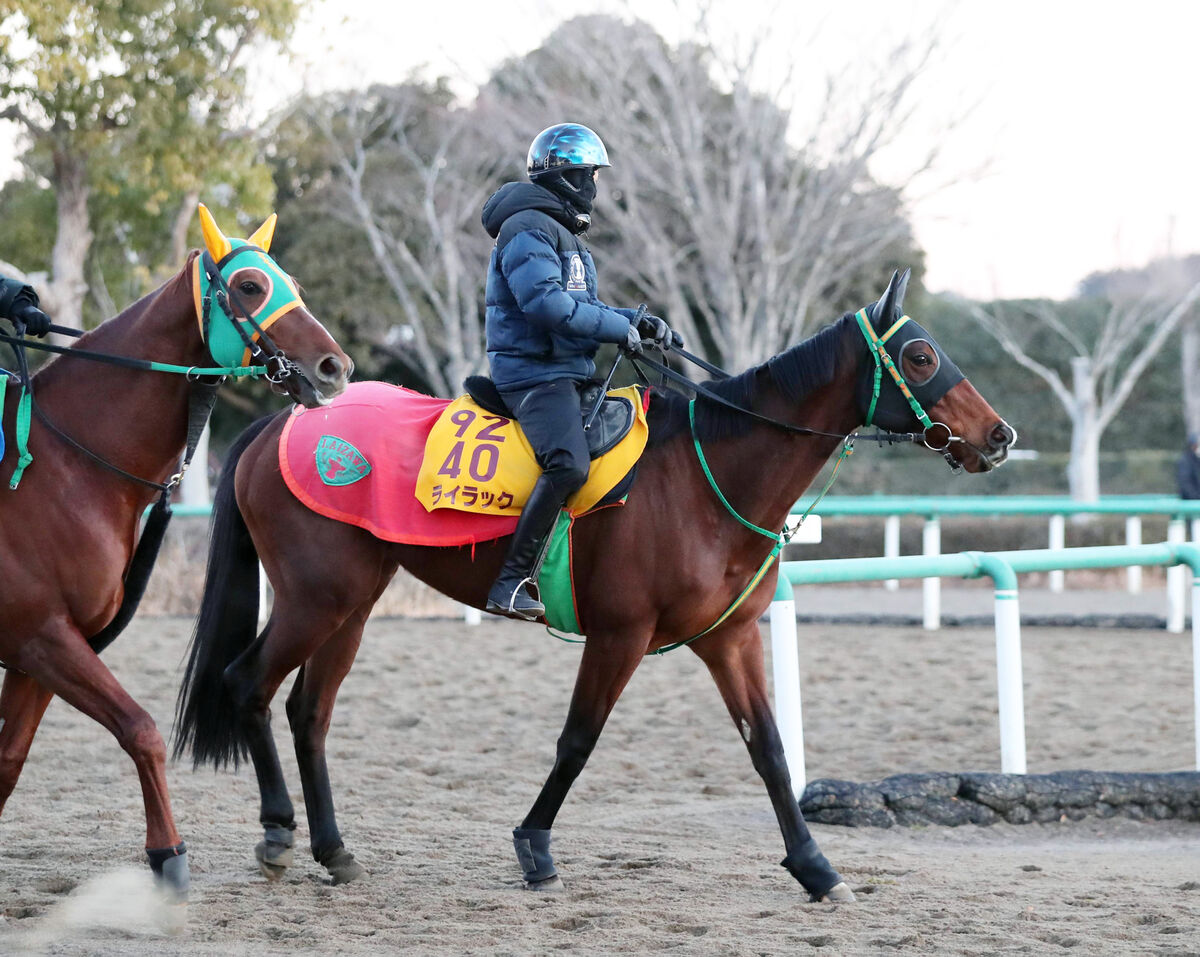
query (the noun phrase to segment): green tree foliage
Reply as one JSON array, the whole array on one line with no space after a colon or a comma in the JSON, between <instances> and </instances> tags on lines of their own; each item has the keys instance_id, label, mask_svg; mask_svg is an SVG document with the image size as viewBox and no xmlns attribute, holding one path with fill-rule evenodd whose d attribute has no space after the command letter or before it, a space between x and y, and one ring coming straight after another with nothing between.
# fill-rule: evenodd
<instances>
[{"instance_id":1,"label":"green tree foliage","mask_svg":"<svg viewBox=\"0 0 1200 957\"><path fill-rule=\"evenodd\" d=\"M218 183L227 184L222 197L205 196L215 206L264 211L272 200L269 171L256 167L257 145L244 129L245 63L261 41L279 42L287 37L297 12L296 0L134 0L98 4L57 0L0 0L0 116L19 122L31 146L26 158L32 178L47 182L56 199L56 236L43 297L65 323L81 321L83 296L90 287L99 309L111 301L103 277L123 268L134 252L142 271L120 279L139 286L177 268L195 198ZM105 250L89 265L94 236Z\"/></svg>"}]
</instances>

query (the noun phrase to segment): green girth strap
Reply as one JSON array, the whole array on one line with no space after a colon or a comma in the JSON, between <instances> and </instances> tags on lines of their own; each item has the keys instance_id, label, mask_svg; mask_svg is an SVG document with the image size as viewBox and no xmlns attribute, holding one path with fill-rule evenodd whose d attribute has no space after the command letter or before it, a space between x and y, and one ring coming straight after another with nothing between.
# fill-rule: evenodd
<instances>
[{"instance_id":1,"label":"green girth strap","mask_svg":"<svg viewBox=\"0 0 1200 957\"><path fill-rule=\"evenodd\" d=\"M864 424L871 425L880 391L882 369L886 368L897 386L909 404L917 418L926 429L932 427L932 421L913 394L886 349L886 341L911 318L903 315L882 337L877 335L866 314L866 310L862 309L854 316L869 346L875 365L872 397Z\"/></svg>"}]
</instances>

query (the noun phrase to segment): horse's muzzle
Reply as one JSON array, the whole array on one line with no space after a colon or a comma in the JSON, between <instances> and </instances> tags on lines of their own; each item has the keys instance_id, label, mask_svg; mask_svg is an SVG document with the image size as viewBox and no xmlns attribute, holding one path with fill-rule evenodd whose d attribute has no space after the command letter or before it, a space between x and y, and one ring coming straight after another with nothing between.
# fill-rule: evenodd
<instances>
[{"instance_id":1,"label":"horse's muzzle","mask_svg":"<svg viewBox=\"0 0 1200 957\"><path fill-rule=\"evenodd\" d=\"M1017 433L1005 422L1001 420L992 427L987 436L987 448L983 451L981 456L988 469L996 468L1007 460L1009 449L1016 443Z\"/></svg>"},{"instance_id":2,"label":"horse's muzzle","mask_svg":"<svg viewBox=\"0 0 1200 957\"><path fill-rule=\"evenodd\" d=\"M310 365L306 363L293 363L293 371L284 384L286 392L293 401L308 408L313 408L327 404L345 390L354 367L353 360L329 353Z\"/></svg>"}]
</instances>

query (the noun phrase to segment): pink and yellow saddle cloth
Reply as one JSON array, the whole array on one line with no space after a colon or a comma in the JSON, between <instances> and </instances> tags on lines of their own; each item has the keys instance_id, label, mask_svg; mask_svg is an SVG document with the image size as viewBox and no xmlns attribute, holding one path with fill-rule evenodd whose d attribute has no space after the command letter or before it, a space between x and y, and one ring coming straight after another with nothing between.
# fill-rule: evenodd
<instances>
[{"instance_id":1,"label":"pink and yellow saddle cloth","mask_svg":"<svg viewBox=\"0 0 1200 957\"><path fill-rule=\"evenodd\" d=\"M452 547L511 535L522 507L540 472L526 437L514 420L485 411L467 396L450 401L379 382L354 383L329 405L312 409L294 408L279 442L279 465L287 486L298 499L318 514L364 528L377 537L391 542ZM636 386L610 392L631 400L636 412L631 432L612 449L592 462L587 484L566 503L572 517L588 512L625 477L643 451L648 434L643 398Z\"/></svg>"}]
</instances>

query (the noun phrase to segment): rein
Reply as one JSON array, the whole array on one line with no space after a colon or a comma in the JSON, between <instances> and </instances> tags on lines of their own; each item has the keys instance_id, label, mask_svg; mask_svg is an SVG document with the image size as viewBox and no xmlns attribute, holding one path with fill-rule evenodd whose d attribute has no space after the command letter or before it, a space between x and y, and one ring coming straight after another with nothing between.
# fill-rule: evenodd
<instances>
[{"instance_id":1,"label":"rein","mask_svg":"<svg viewBox=\"0 0 1200 957\"><path fill-rule=\"evenodd\" d=\"M33 341L25 338L23 327L16 324L17 336L0 333L0 342L9 343L16 357L19 371L14 377L20 382L21 393L18 401L15 436L18 454L18 462L8 487L15 491L33 457L28 450L28 438L32 414L57 437L101 466L129 481L158 490L165 500L182 479L190 464L204 427L211 413L220 381L226 377L266 377L275 387L304 374L274 343L221 273L220 268L239 254L248 251L266 254L256 246L244 245L231 250L218 264L206 249L201 255L201 263L211 288L202 300L199 317L202 339L208 346L210 339L213 300L242 340L251 357L265 359L265 363L253 365L185 366ZM29 348L139 370L185 375L190 382L187 444L180 468L164 483L137 476L108 461L57 427L35 401L25 351ZM84 330L52 324L49 332L77 338L85 334ZM0 402L7 385L10 374L0 377ZM256 333L251 336L242 325L244 320ZM203 377L219 377L216 382L205 382Z\"/></svg>"},{"instance_id":2,"label":"rein","mask_svg":"<svg viewBox=\"0 0 1200 957\"><path fill-rule=\"evenodd\" d=\"M828 432L790 424L759 413L728 400L663 363L644 355L629 355L635 366L644 363L665 377L682 384L707 399L791 434L835 438L842 440L842 449L826 484L793 527L774 532L750 522L735 509L723 493L709 467L695 428L695 397L689 403L689 425L697 458L710 487L726 510L738 523L756 533L774 541L773 547L747 584L723 613L704 630L688 638L670 644L649 653L659 656L688 645L716 629L736 611L757 587L798 529L831 489L843 461L852 454L855 440L859 438L880 443L922 442L932 450L941 452L954 468L959 468L948 450L950 443L956 438L947 426L932 421L913 394L886 350L885 343L909 318L904 316L881 337L877 335L866 316L866 310L860 310L856 318L875 363L874 379L871 402L864 424L870 425L880 393L883 368L887 368L893 380L925 429L923 433L897 433L878 430L874 435L862 436L856 430L846 434ZM728 373L681 349L675 348L682 357L720 378L729 378ZM939 426L947 431L945 446L936 449L930 442L929 432Z\"/></svg>"},{"instance_id":3,"label":"rein","mask_svg":"<svg viewBox=\"0 0 1200 957\"><path fill-rule=\"evenodd\" d=\"M629 357L636 367L644 364L659 374L680 384L708 400L724 406L751 418L792 434L810 436L870 441L890 444L923 442L923 433L899 433L879 430L869 436L854 431L848 434L829 432L791 424L757 412L725 398L673 369L669 366L645 355L631 355ZM724 379L729 374L678 349L671 350Z\"/></svg>"}]
</instances>

